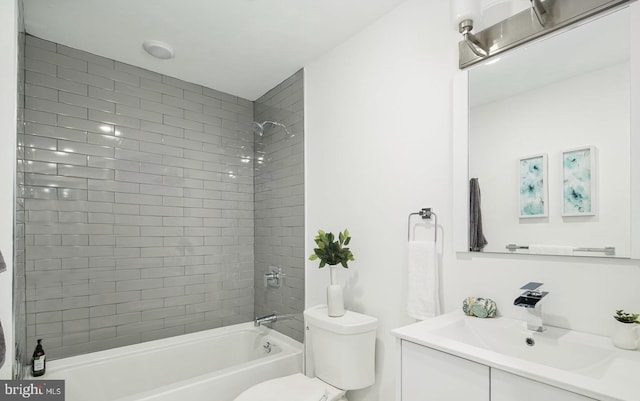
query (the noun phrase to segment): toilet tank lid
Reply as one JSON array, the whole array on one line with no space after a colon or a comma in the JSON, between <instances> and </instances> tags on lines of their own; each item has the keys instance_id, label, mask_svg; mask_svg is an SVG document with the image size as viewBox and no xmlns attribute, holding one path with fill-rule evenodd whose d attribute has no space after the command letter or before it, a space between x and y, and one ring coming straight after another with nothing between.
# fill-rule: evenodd
<instances>
[{"instance_id":1,"label":"toilet tank lid","mask_svg":"<svg viewBox=\"0 0 640 401\"><path fill-rule=\"evenodd\" d=\"M332 332L340 334L358 334L373 331L377 328L377 318L347 310L343 316L339 317L330 317L328 314L328 307L325 305L317 305L304 311L305 322Z\"/></svg>"}]
</instances>

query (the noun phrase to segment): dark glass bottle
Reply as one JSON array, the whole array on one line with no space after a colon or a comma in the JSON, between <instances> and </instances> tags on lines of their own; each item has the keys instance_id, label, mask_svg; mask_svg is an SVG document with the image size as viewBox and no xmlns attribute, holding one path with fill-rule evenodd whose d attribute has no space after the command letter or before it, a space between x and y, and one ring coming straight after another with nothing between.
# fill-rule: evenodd
<instances>
[{"instance_id":1,"label":"dark glass bottle","mask_svg":"<svg viewBox=\"0 0 640 401\"><path fill-rule=\"evenodd\" d=\"M46 366L46 362L45 360L46 356L43 348L41 344L42 339L38 339L37 344L34 351L32 361L32 374L34 377L41 376L45 374Z\"/></svg>"}]
</instances>

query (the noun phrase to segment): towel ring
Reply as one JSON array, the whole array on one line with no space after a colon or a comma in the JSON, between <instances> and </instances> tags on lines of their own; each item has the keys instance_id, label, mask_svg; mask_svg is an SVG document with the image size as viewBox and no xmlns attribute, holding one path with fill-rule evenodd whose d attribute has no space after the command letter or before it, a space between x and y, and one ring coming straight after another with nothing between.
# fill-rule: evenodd
<instances>
[{"instance_id":1,"label":"towel ring","mask_svg":"<svg viewBox=\"0 0 640 401\"><path fill-rule=\"evenodd\" d=\"M422 219L431 219L432 215L434 218L434 243L437 243L437 214L430 209L432 208L423 208L418 212L410 213L408 217L408 241L412 240L411 239L411 216L418 215L422 217Z\"/></svg>"}]
</instances>

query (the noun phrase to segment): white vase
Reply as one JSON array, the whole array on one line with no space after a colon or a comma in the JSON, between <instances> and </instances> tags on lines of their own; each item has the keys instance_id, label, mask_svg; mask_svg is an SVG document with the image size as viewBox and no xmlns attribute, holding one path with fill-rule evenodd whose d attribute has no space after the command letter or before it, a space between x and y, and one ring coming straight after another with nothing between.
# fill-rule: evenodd
<instances>
[{"instance_id":1,"label":"white vase","mask_svg":"<svg viewBox=\"0 0 640 401\"><path fill-rule=\"evenodd\" d=\"M331 317L339 317L345 314L343 297L342 288L337 282L337 266L330 266L330 276L331 284L327 288L327 295L328 315Z\"/></svg>"},{"instance_id":2,"label":"white vase","mask_svg":"<svg viewBox=\"0 0 640 401\"><path fill-rule=\"evenodd\" d=\"M633 350L637 349L639 342L637 330L639 326L633 323L623 323L616 320L616 327L612 336L612 341L615 346L622 349Z\"/></svg>"}]
</instances>

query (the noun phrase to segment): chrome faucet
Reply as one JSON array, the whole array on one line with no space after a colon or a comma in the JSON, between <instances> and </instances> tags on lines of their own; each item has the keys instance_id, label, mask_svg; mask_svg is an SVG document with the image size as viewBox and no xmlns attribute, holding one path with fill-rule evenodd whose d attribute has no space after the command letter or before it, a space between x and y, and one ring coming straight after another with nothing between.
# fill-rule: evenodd
<instances>
[{"instance_id":1,"label":"chrome faucet","mask_svg":"<svg viewBox=\"0 0 640 401\"><path fill-rule=\"evenodd\" d=\"M525 290L519 297L514 300L514 305L526 308L528 313L527 325L527 329L538 332L542 332L545 330L543 325L542 314L542 305L540 301L549 293L539 289L544 283L531 282L520 288L520 289Z\"/></svg>"},{"instance_id":2,"label":"chrome faucet","mask_svg":"<svg viewBox=\"0 0 640 401\"><path fill-rule=\"evenodd\" d=\"M254 327L258 327L264 324L271 324L281 320L290 320L294 318L294 316L290 314L279 314L276 312L272 313L272 314L261 317L256 317L254 320Z\"/></svg>"}]
</instances>

